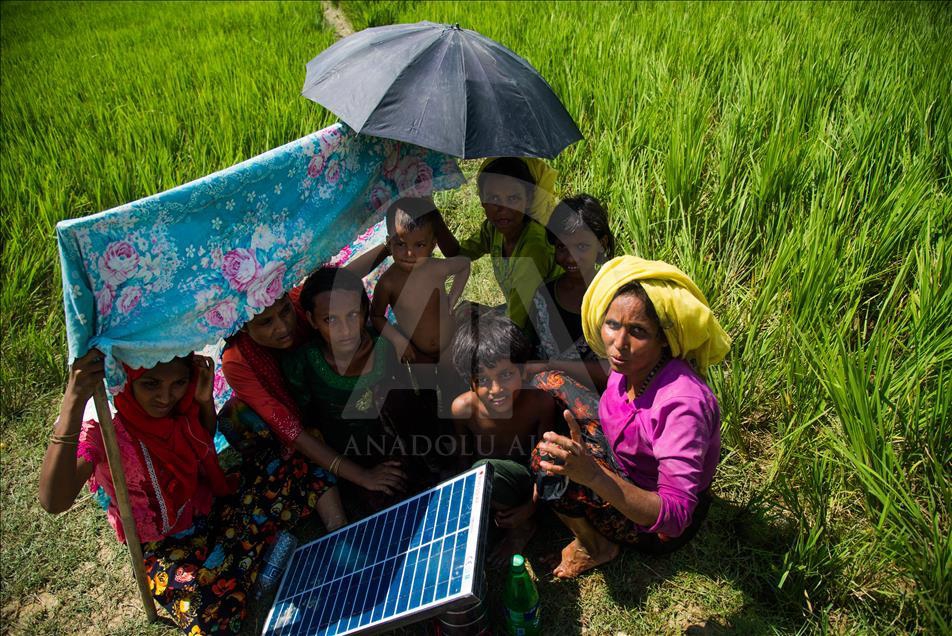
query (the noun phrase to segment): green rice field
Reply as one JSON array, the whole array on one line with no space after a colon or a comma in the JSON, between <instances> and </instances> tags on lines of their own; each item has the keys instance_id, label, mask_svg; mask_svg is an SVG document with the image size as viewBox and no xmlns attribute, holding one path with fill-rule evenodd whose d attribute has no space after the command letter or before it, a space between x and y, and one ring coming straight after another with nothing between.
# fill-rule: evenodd
<instances>
[{"instance_id":1,"label":"green rice field","mask_svg":"<svg viewBox=\"0 0 952 636\"><path fill-rule=\"evenodd\" d=\"M495 39L527 58L555 88L586 137L556 159L559 195L587 191L606 202L623 251L676 263L701 286L735 344L726 361L710 371L723 416L723 448L711 513L695 541L666 559L626 553L607 566L569 582L551 581L541 564L568 540L553 520L527 551L539 580L545 633L952 633L952 45L952 6L948 3L873 3L369 2L340 2L354 28L423 20L458 23ZM0 631L13 634L168 634L170 627L145 623L126 554L88 494L63 516L50 517L37 505L38 470L65 383L67 359L54 229L56 221L99 211L179 185L302 136L334 121L333 115L300 96L305 63L336 39L317 2L192 3L4 2L0 5L0 163L1 252ZM438 197L451 227L463 236L481 220L474 189L470 186ZM498 294L487 263L478 264L466 293L473 300L494 300Z\"/></svg>"}]
</instances>

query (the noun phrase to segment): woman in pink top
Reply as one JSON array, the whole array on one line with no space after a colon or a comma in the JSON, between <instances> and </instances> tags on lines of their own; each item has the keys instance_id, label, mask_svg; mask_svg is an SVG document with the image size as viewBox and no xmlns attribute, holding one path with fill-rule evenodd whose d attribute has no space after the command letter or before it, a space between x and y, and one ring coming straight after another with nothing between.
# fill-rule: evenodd
<instances>
[{"instance_id":1,"label":"woman in pink top","mask_svg":"<svg viewBox=\"0 0 952 636\"><path fill-rule=\"evenodd\" d=\"M720 455L720 418L717 401L702 377L708 365L723 359L731 342L712 314L702 293L683 272L666 263L625 256L609 261L597 275L585 295L582 309L585 337L594 351L609 361L612 370L599 404L599 420L580 425L566 412L571 437L548 432L538 447L535 463L540 476L563 476L571 480L566 491L551 504L576 538L563 549L561 562L553 574L566 579L616 558L621 543L654 553L670 552L691 540L709 507L709 490Z\"/></svg>"}]
</instances>

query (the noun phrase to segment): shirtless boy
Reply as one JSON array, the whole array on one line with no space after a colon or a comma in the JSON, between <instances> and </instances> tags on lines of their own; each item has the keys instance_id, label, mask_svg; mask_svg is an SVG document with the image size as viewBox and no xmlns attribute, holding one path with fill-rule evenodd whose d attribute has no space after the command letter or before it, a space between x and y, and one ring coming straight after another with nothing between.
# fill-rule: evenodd
<instances>
[{"instance_id":1,"label":"shirtless boy","mask_svg":"<svg viewBox=\"0 0 952 636\"><path fill-rule=\"evenodd\" d=\"M402 198L390 205L386 217L389 247L395 263L381 277L375 288L371 308L371 320L375 329L392 343L403 361L409 363L437 363L453 337L454 327L452 311L460 297L470 274L470 260L464 257L440 259L431 257L436 245L434 224L439 214L428 199ZM386 313L388 307L392 308L397 321L396 327L389 322ZM446 292L446 280L452 276L453 281L450 291Z\"/></svg>"},{"instance_id":2,"label":"shirtless boy","mask_svg":"<svg viewBox=\"0 0 952 636\"><path fill-rule=\"evenodd\" d=\"M496 524L508 531L489 557L492 564L500 564L523 549L536 530L534 516L538 498L529 464L530 452L546 431L554 430L559 413L555 399L544 391L525 387L524 364L531 356L531 344L524 334L503 314L491 312L474 318L468 324L459 326L452 345L452 359L457 371L470 380L470 390L458 396L452 403L452 414L461 449L460 468L465 468L476 458L476 465L487 463L493 466L492 503Z\"/></svg>"}]
</instances>

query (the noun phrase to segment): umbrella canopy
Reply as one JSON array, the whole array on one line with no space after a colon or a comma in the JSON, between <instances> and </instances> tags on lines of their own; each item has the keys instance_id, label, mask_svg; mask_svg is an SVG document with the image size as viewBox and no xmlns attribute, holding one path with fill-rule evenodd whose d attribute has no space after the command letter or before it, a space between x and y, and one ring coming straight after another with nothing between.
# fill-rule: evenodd
<instances>
[{"instance_id":1,"label":"umbrella canopy","mask_svg":"<svg viewBox=\"0 0 952 636\"><path fill-rule=\"evenodd\" d=\"M566 147L582 138L580 131L550 86L527 61L493 40L459 26L422 22L369 28L342 39L308 63L303 95L328 108L358 133L404 141L462 158L505 156L554 158Z\"/></svg>"}]
</instances>

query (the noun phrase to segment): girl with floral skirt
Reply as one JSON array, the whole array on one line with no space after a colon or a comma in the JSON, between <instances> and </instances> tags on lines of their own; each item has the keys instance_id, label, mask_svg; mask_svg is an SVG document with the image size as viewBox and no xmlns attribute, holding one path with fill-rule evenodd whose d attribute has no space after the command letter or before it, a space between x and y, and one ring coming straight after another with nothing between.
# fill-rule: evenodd
<instances>
[{"instance_id":1,"label":"girl with floral skirt","mask_svg":"<svg viewBox=\"0 0 952 636\"><path fill-rule=\"evenodd\" d=\"M213 365L206 357L190 356L159 364L150 369L127 370L128 381L116 398L114 423L136 529L142 544L145 569L152 595L186 634L237 633L247 612L247 600L262 562L262 556L279 531L310 515L322 498L335 491L333 478L296 455L288 459L258 454L256 461L248 457L227 476L219 465L212 438L215 428L215 412L212 399ZM43 462L40 483L40 502L47 511L58 514L70 508L84 484L105 494L108 519L120 542L125 542L100 427L96 420L81 421L85 405L104 375L102 354L94 349L74 362L60 413Z\"/></svg>"}]
</instances>

